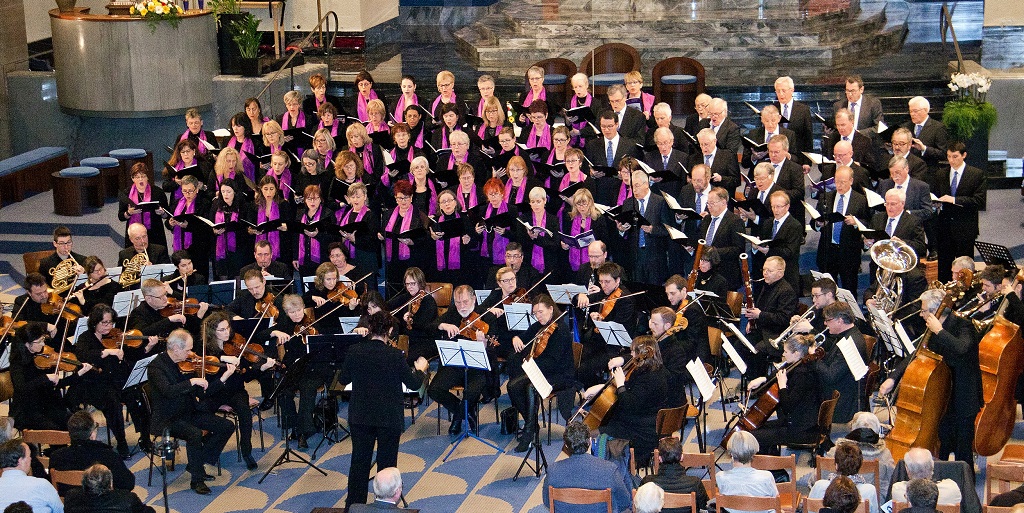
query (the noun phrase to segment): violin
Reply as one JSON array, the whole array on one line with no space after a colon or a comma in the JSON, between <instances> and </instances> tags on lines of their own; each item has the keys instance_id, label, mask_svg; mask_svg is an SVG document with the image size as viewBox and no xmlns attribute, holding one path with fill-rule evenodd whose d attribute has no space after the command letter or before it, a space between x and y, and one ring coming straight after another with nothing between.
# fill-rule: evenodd
<instances>
[{"instance_id":1,"label":"violin","mask_svg":"<svg viewBox=\"0 0 1024 513\"><path fill-rule=\"evenodd\" d=\"M241 334L235 333L231 340L225 343L223 348L224 354L231 356L240 357L250 362L261 365L268 360L263 347L258 344L247 344L245 339ZM281 363L277 363L274 367L280 367Z\"/></svg>"},{"instance_id":2,"label":"violin","mask_svg":"<svg viewBox=\"0 0 1024 513\"><path fill-rule=\"evenodd\" d=\"M204 359L195 353L190 351L185 359L177 364L180 371L187 374L212 374L218 372L218 370L225 366L216 356L206 356Z\"/></svg>"},{"instance_id":3,"label":"violin","mask_svg":"<svg viewBox=\"0 0 1024 513\"><path fill-rule=\"evenodd\" d=\"M339 281L333 289L327 294L327 300L347 305L353 300L358 298L358 294L354 289L347 286L343 282Z\"/></svg>"},{"instance_id":4,"label":"violin","mask_svg":"<svg viewBox=\"0 0 1024 513\"><path fill-rule=\"evenodd\" d=\"M557 322L552 322L540 332L534 342L530 355L531 359L540 356L545 350L551 337L558 328Z\"/></svg>"},{"instance_id":5,"label":"violin","mask_svg":"<svg viewBox=\"0 0 1024 513\"><path fill-rule=\"evenodd\" d=\"M276 317L279 315L279 311L274 303L275 299L275 295L269 292L266 292L261 299L256 302L256 310L260 312L263 317Z\"/></svg>"},{"instance_id":6,"label":"violin","mask_svg":"<svg viewBox=\"0 0 1024 513\"><path fill-rule=\"evenodd\" d=\"M412 323L412 317L416 315L420 308L423 299L426 295L426 291L420 291L414 297L409 307L409 311L411 315L410 319L406 322L407 328L411 330L413 328Z\"/></svg>"},{"instance_id":7,"label":"violin","mask_svg":"<svg viewBox=\"0 0 1024 513\"><path fill-rule=\"evenodd\" d=\"M66 352L60 355L58 363L58 352L49 346L44 346L42 351L33 357L33 361L36 367L41 370L46 370L56 366L57 370L65 372L74 372L80 370L83 364L77 358L74 354ZM97 372L101 372L101 369L93 368Z\"/></svg>"},{"instance_id":8,"label":"violin","mask_svg":"<svg viewBox=\"0 0 1024 513\"><path fill-rule=\"evenodd\" d=\"M60 317L70 322L75 322L84 315L79 305L65 301L64 298L55 292L51 292L46 302L42 303L40 307L42 311L45 315L54 315L60 313Z\"/></svg>"},{"instance_id":9,"label":"violin","mask_svg":"<svg viewBox=\"0 0 1024 513\"><path fill-rule=\"evenodd\" d=\"M502 304L506 305L516 303L525 303L529 302L528 298L526 297L528 292L525 288L518 288L502 300Z\"/></svg>"},{"instance_id":10,"label":"violin","mask_svg":"<svg viewBox=\"0 0 1024 513\"><path fill-rule=\"evenodd\" d=\"M102 345L107 349L119 349L122 344L122 340L124 345L133 348L140 347L144 342L148 342L149 336L143 335L140 330L135 329L124 332L117 328L113 328L108 334L101 339ZM159 337L159 341L166 341L166 337Z\"/></svg>"},{"instance_id":11,"label":"violin","mask_svg":"<svg viewBox=\"0 0 1024 513\"><path fill-rule=\"evenodd\" d=\"M159 310L159 313L164 317L170 317L177 314L192 315L196 315L200 307L198 299L194 298L186 298L183 304L179 299L172 297L167 297L167 305Z\"/></svg>"},{"instance_id":12,"label":"violin","mask_svg":"<svg viewBox=\"0 0 1024 513\"><path fill-rule=\"evenodd\" d=\"M604 301L600 311L600 315L602 319L607 319L611 314L614 309L617 298L618 299L622 296L622 292L621 288L616 288Z\"/></svg>"},{"instance_id":13,"label":"violin","mask_svg":"<svg viewBox=\"0 0 1024 513\"><path fill-rule=\"evenodd\" d=\"M317 329L312 326L316 321L312 314L312 309L306 309L303 319L301 322L295 324L293 331L293 335L318 335L319 333Z\"/></svg>"},{"instance_id":14,"label":"violin","mask_svg":"<svg viewBox=\"0 0 1024 513\"><path fill-rule=\"evenodd\" d=\"M464 335L466 331L472 328L486 336L489 330L489 325L482 321L480 314L472 311L467 317L460 322L459 329L459 334Z\"/></svg>"}]
</instances>

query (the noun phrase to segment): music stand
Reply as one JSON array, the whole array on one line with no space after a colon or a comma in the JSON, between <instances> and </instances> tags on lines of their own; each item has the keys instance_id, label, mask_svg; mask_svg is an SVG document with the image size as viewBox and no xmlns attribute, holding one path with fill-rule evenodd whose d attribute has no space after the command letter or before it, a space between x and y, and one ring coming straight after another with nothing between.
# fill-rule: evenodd
<instances>
[{"instance_id":1,"label":"music stand","mask_svg":"<svg viewBox=\"0 0 1024 513\"><path fill-rule=\"evenodd\" d=\"M354 317L342 316L338 318L343 333L347 334L351 333L357 327L361 317Z\"/></svg>"},{"instance_id":2,"label":"music stand","mask_svg":"<svg viewBox=\"0 0 1024 513\"><path fill-rule=\"evenodd\" d=\"M298 359L289 366L273 391L267 399L275 402L280 395L295 389L306 372L311 356L307 354ZM286 430L282 421L281 428L281 436L285 444L284 450L278 458L267 470L257 483L262 483L275 468L285 463L302 462L326 477L326 472L307 459L301 454L291 449ZM291 459L294 455L295 460Z\"/></svg>"},{"instance_id":3,"label":"music stand","mask_svg":"<svg viewBox=\"0 0 1024 513\"><path fill-rule=\"evenodd\" d=\"M704 364L698 357L686 364L686 368L697 387L699 392L698 409L698 413L695 419L695 427L697 435L699 448L701 452L706 452L707 424L706 416L707 414L707 406L712 402L714 393L716 386L714 381L708 373ZM700 422L703 416L704 422Z\"/></svg>"},{"instance_id":4,"label":"music stand","mask_svg":"<svg viewBox=\"0 0 1024 513\"><path fill-rule=\"evenodd\" d=\"M440 366L463 367L464 375L464 390L469 390L468 383L468 372L470 368L489 372L491 368L489 359L486 350L486 344L473 340L458 339L453 341L443 340L435 340L439 355ZM493 448L500 454L504 451L496 445L476 435L469 427L469 402L468 397L462 400L464 410L461 422L461 433L452 444L451 448L441 462L446 462L460 444L467 438L472 438Z\"/></svg>"},{"instance_id":5,"label":"music stand","mask_svg":"<svg viewBox=\"0 0 1024 513\"><path fill-rule=\"evenodd\" d=\"M556 304L573 304L573 298L580 294L587 294L587 287L574 284L565 284L559 285L545 284L546 287L549 293Z\"/></svg>"},{"instance_id":6,"label":"music stand","mask_svg":"<svg viewBox=\"0 0 1024 513\"><path fill-rule=\"evenodd\" d=\"M148 365L160 354L155 354L151 356L137 361L132 370L122 389L125 390L131 387L139 385L148 380Z\"/></svg>"},{"instance_id":7,"label":"music stand","mask_svg":"<svg viewBox=\"0 0 1024 513\"><path fill-rule=\"evenodd\" d=\"M320 335L307 335L307 347L310 353L316 356L315 366L326 367L324 376L334 376L341 367L350 346L361 341L362 337L357 334L320 334ZM327 408L321 413L324 418L324 436L314 449L311 457L316 460L316 455L320 447L326 442L332 445L342 441L351 436L351 432L341 424L340 419L336 419L328 429L326 416ZM331 384L325 382L325 394L331 395ZM335 403L337 406L337 396L334 396ZM316 372L311 368L309 372Z\"/></svg>"},{"instance_id":8,"label":"music stand","mask_svg":"<svg viewBox=\"0 0 1024 513\"><path fill-rule=\"evenodd\" d=\"M595 326L608 345L629 348L632 342L632 339L623 325L619 323L611 321L594 321Z\"/></svg>"},{"instance_id":9,"label":"music stand","mask_svg":"<svg viewBox=\"0 0 1024 513\"><path fill-rule=\"evenodd\" d=\"M125 317L129 315L133 304L138 305L142 300L143 295L141 289L137 289L133 290L117 292L111 305L118 317Z\"/></svg>"},{"instance_id":10,"label":"music stand","mask_svg":"<svg viewBox=\"0 0 1024 513\"><path fill-rule=\"evenodd\" d=\"M208 295L207 302L216 305L227 305L235 299L236 293L236 289L234 280L225 280L212 282L207 285L208 289Z\"/></svg>"},{"instance_id":11,"label":"music stand","mask_svg":"<svg viewBox=\"0 0 1024 513\"><path fill-rule=\"evenodd\" d=\"M532 305L529 303L510 303L503 306L508 329L510 331L526 331L535 319L532 313Z\"/></svg>"},{"instance_id":12,"label":"music stand","mask_svg":"<svg viewBox=\"0 0 1024 513\"><path fill-rule=\"evenodd\" d=\"M980 241L975 241L975 246L981 255L984 262L988 265L1001 265L1008 270L1013 271L1014 275L1018 271L1018 267L1015 262L1007 247L991 243Z\"/></svg>"},{"instance_id":13,"label":"music stand","mask_svg":"<svg viewBox=\"0 0 1024 513\"><path fill-rule=\"evenodd\" d=\"M536 403L531 407L535 410L540 406L542 401L550 395L553 389L534 359L531 358L522 362L522 369L532 384L534 389L533 393ZM519 467L511 480L515 481L525 466L529 466L534 472L536 477L540 477L542 470L546 471L548 467L546 456L543 451L540 439L540 430L538 425L538 429L534 429L534 438L531 442L529 448L523 458ZM534 454L534 461L531 465L529 460L531 453Z\"/></svg>"}]
</instances>

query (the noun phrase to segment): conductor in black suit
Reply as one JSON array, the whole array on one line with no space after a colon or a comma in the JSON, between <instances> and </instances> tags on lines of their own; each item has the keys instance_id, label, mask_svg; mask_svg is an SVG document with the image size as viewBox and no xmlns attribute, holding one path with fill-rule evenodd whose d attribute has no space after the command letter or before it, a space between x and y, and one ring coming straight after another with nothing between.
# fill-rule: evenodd
<instances>
[{"instance_id":1,"label":"conductor in black suit","mask_svg":"<svg viewBox=\"0 0 1024 513\"><path fill-rule=\"evenodd\" d=\"M200 411L196 394L212 394L223 387L225 382L235 371L235 364L224 363L224 369L217 378L209 380L182 373L177 364L186 360L193 346L192 336L185 329L176 329L167 338L167 350L159 354L148 366L148 373L152 410L152 435L161 436L167 430L170 435L185 441L188 458L187 469L191 476L191 488L197 493L203 495L211 493L204 481L209 477L205 472L204 464L216 465L226 443L234 431L234 423L211 412Z\"/></svg>"},{"instance_id":2,"label":"conductor in black suit","mask_svg":"<svg viewBox=\"0 0 1024 513\"><path fill-rule=\"evenodd\" d=\"M832 275L845 288L849 289L856 297L863 245L861 236L855 225L858 220L864 223L870 222L870 212L864 195L852 189L853 173L849 167L842 166L837 169L835 177L836 191L825 194L818 204L817 209L822 216L827 216L834 212L844 215L844 220L837 223L827 223L822 217L812 222L812 228L822 233L819 238L816 262L819 270Z\"/></svg>"},{"instance_id":3,"label":"conductor in black suit","mask_svg":"<svg viewBox=\"0 0 1024 513\"><path fill-rule=\"evenodd\" d=\"M711 173L710 185L724 188L731 195L736 188L740 184L739 167L735 153L731 153L718 147L715 133L709 128L704 128L697 135L698 143L701 151L690 157L690 169L699 164L703 164L708 167Z\"/></svg>"},{"instance_id":4,"label":"conductor in black suit","mask_svg":"<svg viewBox=\"0 0 1024 513\"><path fill-rule=\"evenodd\" d=\"M777 98L775 105L783 118L789 122L783 122L782 126L794 132L796 138L791 141L791 148L797 153L813 151L812 119L810 109L806 104L793 100L795 86L791 77L784 76L777 78L774 85ZM802 162L800 158L795 159L803 164L810 164L806 162Z\"/></svg>"},{"instance_id":5,"label":"conductor in black suit","mask_svg":"<svg viewBox=\"0 0 1024 513\"><path fill-rule=\"evenodd\" d=\"M979 211L986 208L987 190L987 178L984 171L966 164L967 151L964 143L958 141L949 145L946 154L950 167L941 169L936 176L935 193L941 206L936 223L938 259L938 279L943 282L950 281L952 261L958 256L974 256L974 243L979 233Z\"/></svg>"},{"instance_id":6,"label":"conductor in black suit","mask_svg":"<svg viewBox=\"0 0 1024 513\"><path fill-rule=\"evenodd\" d=\"M634 170L631 175L631 185L633 189L633 196L625 201L624 210L627 214L635 212L650 223L639 226L616 222L620 234L626 238L634 271L633 277L635 281L651 285L662 284L668 276L667 270L668 234L663 225L674 222L674 216L668 208L663 197L653 193L650 187L648 175L642 170Z\"/></svg>"},{"instance_id":7,"label":"conductor in black suit","mask_svg":"<svg viewBox=\"0 0 1024 513\"><path fill-rule=\"evenodd\" d=\"M58 226L53 233L53 244L55 252L39 260L39 265L38 272L44 276L48 283L52 284L53 278L50 271L65 260L71 258L77 263L79 268L85 262L85 256L72 252L73 244L71 231L65 226ZM81 274L85 272L83 268L76 274Z\"/></svg>"},{"instance_id":8,"label":"conductor in black suit","mask_svg":"<svg viewBox=\"0 0 1024 513\"><path fill-rule=\"evenodd\" d=\"M643 160L650 167L656 171L667 171L673 174L677 179L666 183L660 178L652 178L652 189L657 193L664 192L673 196L677 196L682 185L686 180L683 167L689 160L689 155L677 148L676 144L678 140L670 128L660 127L653 131L653 140L657 149L646 153ZM655 105L656 117L659 109Z\"/></svg>"},{"instance_id":9,"label":"conductor in black suit","mask_svg":"<svg viewBox=\"0 0 1024 513\"><path fill-rule=\"evenodd\" d=\"M783 135L791 142L795 140L795 136L794 132L779 125L781 117L776 106L770 105L763 108L760 115L762 126L757 127L747 133L746 138L758 144L767 144L775 135ZM758 163L768 160L768 151L754 152L751 148L744 146L741 165L746 169L751 169Z\"/></svg>"},{"instance_id":10,"label":"conductor in black suit","mask_svg":"<svg viewBox=\"0 0 1024 513\"><path fill-rule=\"evenodd\" d=\"M771 245L765 246L752 245L753 257L753 265L755 269L762 269L767 258L777 256L783 259L786 263L784 279L788 282L793 290L799 290L799 267L800 249L804 233L804 225L802 221L793 217L789 211L790 199L785 191L776 191L770 195L770 206L773 216L761 220L756 232L759 239L773 241Z\"/></svg>"},{"instance_id":11,"label":"conductor in black suit","mask_svg":"<svg viewBox=\"0 0 1024 513\"><path fill-rule=\"evenodd\" d=\"M131 246L120 251L115 265L123 265L126 260L129 260L137 254L145 254L150 264L167 264L171 263L166 247L156 244L149 244L148 231L145 226L140 223L133 223L128 228L128 235Z\"/></svg>"},{"instance_id":12,"label":"conductor in black suit","mask_svg":"<svg viewBox=\"0 0 1024 513\"><path fill-rule=\"evenodd\" d=\"M346 507L366 502L370 469L374 453L374 446L377 446L376 460L378 468L396 467L401 433L404 427L403 386L413 390L418 389L426 379L427 361L422 356L414 362L415 370L408 368L405 356L401 350L391 345L390 338L397 329L398 321L385 310L371 315L368 319L368 341L350 347L338 378L339 385L353 384L348 415L353 444Z\"/></svg>"},{"instance_id":13,"label":"conductor in black suit","mask_svg":"<svg viewBox=\"0 0 1024 513\"><path fill-rule=\"evenodd\" d=\"M728 202L729 194L724 188L716 187L711 190L707 205L708 215L704 217L698 229L698 239L704 239L708 245L716 248L720 256L721 262L718 268L719 273L724 277L728 285L729 290L738 290L742 285L740 270L739 255L745 248L745 239L739 234L745 230L740 217L728 210Z\"/></svg>"},{"instance_id":14,"label":"conductor in black suit","mask_svg":"<svg viewBox=\"0 0 1024 513\"><path fill-rule=\"evenodd\" d=\"M700 128L709 128L715 133L717 146L721 149L734 156L732 160L735 160L735 155L740 153L741 141L741 137L740 130L737 124L728 117L728 106L726 101L720 98L713 98L708 109L709 118L701 122Z\"/></svg>"}]
</instances>

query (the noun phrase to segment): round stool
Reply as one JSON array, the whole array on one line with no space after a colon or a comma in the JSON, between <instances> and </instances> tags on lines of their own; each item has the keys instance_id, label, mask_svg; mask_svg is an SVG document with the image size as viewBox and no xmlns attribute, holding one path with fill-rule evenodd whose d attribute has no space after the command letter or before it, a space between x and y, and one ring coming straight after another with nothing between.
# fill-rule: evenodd
<instances>
[{"instance_id":1,"label":"round stool","mask_svg":"<svg viewBox=\"0 0 1024 513\"><path fill-rule=\"evenodd\" d=\"M116 149L109 152L109 156L119 161L119 188L127 188L131 182L131 168L138 162L145 163L150 184L155 184L152 153L140 148L125 148L123 149Z\"/></svg>"},{"instance_id":2,"label":"round stool","mask_svg":"<svg viewBox=\"0 0 1024 513\"><path fill-rule=\"evenodd\" d=\"M104 204L104 183L101 176L101 171L95 167L84 166L66 168L51 174L53 186L54 213L59 215L74 216L79 216L83 215L85 203L92 207L101 208Z\"/></svg>"},{"instance_id":3,"label":"round stool","mask_svg":"<svg viewBox=\"0 0 1024 513\"><path fill-rule=\"evenodd\" d=\"M666 75L661 77L662 84L667 85L680 85L695 84L697 81L697 77L693 75L683 74L677 75Z\"/></svg>"},{"instance_id":4,"label":"round stool","mask_svg":"<svg viewBox=\"0 0 1024 513\"><path fill-rule=\"evenodd\" d=\"M598 74L591 77L592 83L596 86L609 86L617 84L624 84L625 73L604 73L602 74Z\"/></svg>"},{"instance_id":5,"label":"round stool","mask_svg":"<svg viewBox=\"0 0 1024 513\"><path fill-rule=\"evenodd\" d=\"M544 75L543 85L547 86L550 85L563 85L567 82L568 78L565 74L548 73Z\"/></svg>"},{"instance_id":6,"label":"round stool","mask_svg":"<svg viewBox=\"0 0 1024 513\"><path fill-rule=\"evenodd\" d=\"M81 160L79 165L91 167L99 169L102 181L104 182L105 195L116 197L120 188L119 184L120 164L118 159L101 155L100 157L90 157Z\"/></svg>"}]
</instances>

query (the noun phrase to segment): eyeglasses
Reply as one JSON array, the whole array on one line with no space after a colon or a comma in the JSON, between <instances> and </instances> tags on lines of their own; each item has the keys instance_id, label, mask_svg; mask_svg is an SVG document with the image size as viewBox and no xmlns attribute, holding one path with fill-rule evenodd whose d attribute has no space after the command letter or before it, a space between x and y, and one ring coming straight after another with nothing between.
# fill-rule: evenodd
<instances>
[{"instance_id":1,"label":"eyeglasses","mask_svg":"<svg viewBox=\"0 0 1024 513\"><path fill-rule=\"evenodd\" d=\"M523 254L513 253L506 253L505 258L506 256L506 260L522 259L523 258Z\"/></svg>"},{"instance_id":2,"label":"eyeglasses","mask_svg":"<svg viewBox=\"0 0 1024 513\"><path fill-rule=\"evenodd\" d=\"M437 85L439 89L440 88L449 88L453 87L453 83L441 83Z\"/></svg>"},{"instance_id":3,"label":"eyeglasses","mask_svg":"<svg viewBox=\"0 0 1024 513\"><path fill-rule=\"evenodd\" d=\"M409 286L418 286L418 282L405 282L405 284L404 285L408 287Z\"/></svg>"},{"instance_id":4,"label":"eyeglasses","mask_svg":"<svg viewBox=\"0 0 1024 513\"><path fill-rule=\"evenodd\" d=\"M581 163L581 160L577 159L569 159L565 160L565 163L570 164L577 164Z\"/></svg>"},{"instance_id":5,"label":"eyeglasses","mask_svg":"<svg viewBox=\"0 0 1024 513\"><path fill-rule=\"evenodd\" d=\"M516 278L514 277L510 278L504 279L499 280L499 283L506 284L508 284L516 281Z\"/></svg>"},{"instance_id":6,"label":"eyeglasses","mask_svg":"<svg viewBox=\"0 0 1024 513\"><path fill-rule=\"evenodd\" d=\"M553 141L556 142L565 143L563 142L568 142L568 139L564 138L553 138Z\"/></svg>"},{"instance_id":7,"label":"eyeglasses","mask_svg":"<svg viewBox=\"0 0 1024 513\"><path fill-rule=\"evenodd\" d=\"M320 143L326 142L326 138L322 137L319 137L314 139L314 142L322 142Z\"/></svg>"},{"instance_id":8,"label":"eyeglasses","mask_svg":"<svg viewBox=\"0 0 1024 513\"><path fill-rule=\"evenodd\" d=\"M398 201L404 201L411 200L411 197L402 195L400 196L395 196L395 200Z\"/></svg>"},{"instance_id":9,"label":"eyeglasses","mask_svg":"<svg viewBox=\"0 0 1024 513\"><path fill-rule=\"evenodd\" d=\"M104 325L113 325L115 321L111 320L103 320L99 322L99 324Z\"/></svg>"},{"instance_id":10,"label":"eyeglasses","mask_svg":"<svg viewBox=\"0 0 1024 513\"><path fill-rule=\"evenodd\" d=\"M59 241L55 242L56 245L61 246L70 246L72 243L71 239L67 241Z\"/></svg>"},{"instance_id":11,"label":"eyeglasses","mask_svg":"<svg viewBox=\"0 0 1024 513\"><path fill-rule=\"evenodd\" d=\"M228 332L232 329L229 327L222 327L224 328L219 327L215 329L218 332Z\"/></svg>"}]
</instances>

